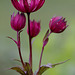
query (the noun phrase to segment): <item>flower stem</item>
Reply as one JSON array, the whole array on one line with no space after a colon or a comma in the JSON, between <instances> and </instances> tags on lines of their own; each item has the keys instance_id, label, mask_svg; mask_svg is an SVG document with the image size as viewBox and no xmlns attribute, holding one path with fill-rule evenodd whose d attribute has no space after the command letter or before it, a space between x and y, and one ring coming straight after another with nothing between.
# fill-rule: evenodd
<instances>
[{"instance_id":1,"label":"flower stem","mask_svg":"<svg viewBox=\"0 0 75 75\"><path fill-rule=\"evenodd\" d=\"M27 13L28 19L28 24L29 36L29 40L30 52L29 59L29 63L32 69L32 46L31 41L32 39L30 35L30 13Z\"/></svg>"},{"instance_id":2,"label":"flower stem","mask_svg":"<svg viewBox=\"0 0 75 75\"><path fill-rule=\"evenodd\" d=\"M44 48L46 46L43 45L40 58L39 65L39 70L40 68L42 59ZM51 32L47 35L46 39L47 39L52 32ZM44 42L43 41L43 43L44 43Z\"/></svg>"},{"instance_id":3,"label":"flower stem","mask_svg":"<svg viewBox=\"0 0 75 75\"><path fill-rule=\"evenodd\" d=\"M42 48L40 59L39 65L39 69L40 69L42 58L43 53L44 49L44 45Z\"/></svg>"},{"instance_id":4,"label":"flower stem","mask_svg":"<svg viewBox=\"0 0 75 75\"><path fill-rule=\"evenodd\" d=\"M20 47L21 49L20 44L20 32L17 32L17 43L19 54L22 65L24 68L24 64L21 53L21 51Z\"/></svg>"}]
</instances>

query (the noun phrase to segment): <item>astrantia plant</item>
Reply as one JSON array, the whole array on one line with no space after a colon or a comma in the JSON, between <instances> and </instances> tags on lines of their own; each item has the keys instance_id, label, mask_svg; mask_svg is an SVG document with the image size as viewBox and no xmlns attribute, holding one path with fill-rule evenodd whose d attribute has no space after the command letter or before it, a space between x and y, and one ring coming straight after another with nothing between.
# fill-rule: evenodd
<instances>
[{"instance_id":1,"label":"astrantia plant","mask_svg":"<svg viewBox=\"0 0 75 75\"><path fill-rule=\"evenodd\" d=\"M16 16L14 12L11 16L11 18L10 25L11 23L11 28L17 32L17 41L11 37L7 37L13 40L16 44L17 45L20 58L20 60L16 59L17 61L21 62L22 66L20 67L14 66L16 67L9 68L12 69L18 72L22 75L42 75L44 71L45 71L50 68L54 68L55 66L63 63L67 61L66 59L66 61L54 64L48 63L50 64L45 65L41 65L43 53L44 49L47 44L48 43L50 34L55 33L61 33L68 27L67 23L68 22L64 20L66 19L61 16L57 16L52 18L49 23L49 29L47 30L45 35L43 39L42 52L41 50L40 61L38 58L39 62L39 66L37 67L39 67L33 74L33 69L32 65L33 67L32 60L32 43L31 43L33 38L35 38L39 33L41 29L40 22L39 20L38 22L34 20L32 22L30 19L30 13L34 12L40 9L43 5L45 1L46 0L11 0L11 1L13 5L18 11L17 15L16 13ZM21 30L25 27L26 23L26 18L24 13L26 13L28 18L27 21L28 19L27 33L29 37L29 47L30 51L29 56L29 62L24 62L21 54L21 50L20 43L21 45L20 38L20 33L24 30ZM21 13L18 12L20 11Z\"/></svg>"}]
</instances>

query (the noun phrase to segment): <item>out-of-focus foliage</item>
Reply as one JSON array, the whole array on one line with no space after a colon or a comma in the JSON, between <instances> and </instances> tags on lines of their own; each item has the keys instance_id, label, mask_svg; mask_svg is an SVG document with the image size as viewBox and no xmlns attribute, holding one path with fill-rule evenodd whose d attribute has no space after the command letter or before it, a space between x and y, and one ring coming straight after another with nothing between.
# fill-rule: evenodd
<instances>
[{"instance_id":1,"label":"out-of-focus foliage","mask_svg":"<svg viewBox=\"0 0 75 75\"><path fill-rule=\"evenodd\" d=\"M36 37L35 36L35 41L33 43L33 70L36 71L34 70L38 69L38 65L42 47L42 44L43 38L45 34L49 27L49 23L50 19L54 16L61 16L66 17L67 23L69 25L67 29L62 33L58 34L54 34L54 33L49 36L49 41L44 50L43 56L42 65L49 63L53 63L52 64L62 61L63 61L70 58L71 59L67 62L61 65L55 67L55 68L47 70L43 75L75 75L75 0L46 0L44 6L39 10L38 11L31 14L31 20L35 19L36 20L38 21L41 20L41 30L40 34ZM19 59L19 57L17 47L14 42L7 38L7 36L11 36L16 39L16 33L15 31L11 29L10 22L11 15L13 12L17 13L17 11L12 5L11 1L9 0L0 0L0 75L19 75L18 73L12 70L7 70L10 68L14 66L22 65L18 62L13 61L13 59ZM27 24L26 22L26 27L24 28L22 33L21 34L21 45L23 57L24 61L27 62L29 57L29 48L27 30Z\"/></svg>"}]
</instances>

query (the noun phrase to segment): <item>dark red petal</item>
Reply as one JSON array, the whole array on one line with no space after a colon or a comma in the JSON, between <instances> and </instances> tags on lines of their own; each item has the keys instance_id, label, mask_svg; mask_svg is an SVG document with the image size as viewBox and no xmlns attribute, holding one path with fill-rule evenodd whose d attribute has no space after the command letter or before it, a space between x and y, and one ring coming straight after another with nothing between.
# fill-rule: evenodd
<instances>
[{"instance_id":1,"label":"dark red petal","mask_svg":"<svg viewBox=\"0 0 75 75\"><path fill-rule=\"evenodd\" d=\"M28 11L29 13L29 7L30 7L28 3L28 0L23 0L24 7L27 13Z\"/></svg>"},{"instance_id":2,"label":"dark red petal","mask_svg":"<svg viewBox=\"0 0 75 75\"><path fill-rule=\"evenodd\" d=\"M36 11L42 7L45 1L46 0L40 0L40 1L35 11Z\"/></svg>"},{"instance_id":3,"label":"dark red petal","mask_svg":"<svg viewBox=\"0 0 75 75\"><path fill-rule=\"evenodd\" d=\"M23 5L21 0L20 2L17 0L11 0L11 1L13 5L18 11L25 12L24 6Z\"/></svg>"}]
</instances>

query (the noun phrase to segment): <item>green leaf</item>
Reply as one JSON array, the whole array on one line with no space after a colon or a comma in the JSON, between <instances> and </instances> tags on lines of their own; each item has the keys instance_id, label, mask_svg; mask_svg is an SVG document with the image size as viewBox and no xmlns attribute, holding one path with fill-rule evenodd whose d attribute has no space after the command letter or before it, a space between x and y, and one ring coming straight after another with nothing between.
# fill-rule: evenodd
<instances>
[{"instance_id":1,"label":"green leaf","mask_svg":"<svg viewBox=\"0 0 75 75\"><path fill-rule=\"evenodd\" d=\"M34 73L34 75L42 75L42 73L44 73L47 69L52 68L53 68L58 65L62 64L68 61L70 59L66 60L66 61L54 64L50 64L50 63L46 65L41 66L39 70Z\"/></svg>"},{"instance_id":2,"label":"green leaf","mask_svg":"<svg viewBox=\"0 0 75 75\"><path fill-rule=\"evenodd\" d=\"M25 62L25 66L24 70L27 74L28 75L33 75L32 68L31 68L29 63Z\"/></svg>"},{"instance_id":3,"label":"green leaf","mask_svg":"<svg viewBox=\"0 0 75 75\"><path fill-rule=\"evenodd\" d=\"M25 68L19 67L13 67L9 69L11 69L16 71L22 75L33 75L32 68L31 68L29 63L25 62L24 67ZM17 61L21 62L18 60L17 60Z\"/></svg>"},{"instance_id":4,"label":"green leaf","mask_svg":"<svg viewBox=\"0 0 75 75\"><path fill-rule=\"evenodd\" d=\"M24 71L23 71L21 67L11 67L13 68L9 68L16 71L22 75L26 75Z\"/></svg>"}]
</instances>

